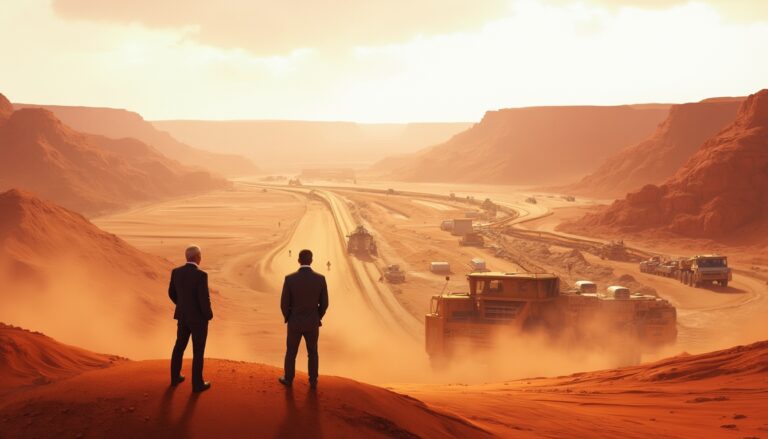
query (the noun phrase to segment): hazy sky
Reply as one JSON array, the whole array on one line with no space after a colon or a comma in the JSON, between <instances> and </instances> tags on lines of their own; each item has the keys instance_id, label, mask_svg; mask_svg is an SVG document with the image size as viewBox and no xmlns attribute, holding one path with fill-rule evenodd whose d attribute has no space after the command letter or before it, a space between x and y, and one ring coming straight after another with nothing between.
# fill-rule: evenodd
<instances>
[{"instance_id":1,"label":"hazy sky","mask_svg":"<svg viewBox=\"0 0 768 439\"><path fill-rule=\"evenodd\" d=\"M768 0L249 0L0 0L0 91L16 102L120 107L138 111L147 119L292 119L378 121L475 121L488 110L514 106L692 101L711 96L744 95L768 86Z\"/></svg>"}]
</instances>

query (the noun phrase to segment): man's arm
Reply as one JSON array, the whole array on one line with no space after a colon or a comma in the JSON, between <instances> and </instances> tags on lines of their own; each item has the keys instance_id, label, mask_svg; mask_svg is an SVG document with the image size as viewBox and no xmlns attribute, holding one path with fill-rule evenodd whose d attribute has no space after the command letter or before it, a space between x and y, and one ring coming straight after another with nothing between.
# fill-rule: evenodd
<instances>
[{"instance_id":1,"label":"man's arm","mask_svg":"<svg viewBox=\"0 0 768 439\"><path fill-rule=\"evenodd\" d=\"M325 277L322 277L321 280L322 281L321 292L319 303L319 316L321 320L324 316L328 308L329 304L327 283Z\"/></svg>"},{"instance_id":2,"label":"man's arm","mask_svg":"<svg viewBox=\"0 0 768 439\"><path fill-rule=\"evenodd\" d=\"M282 290L281 299L281 310L284 317L284 321L287 323L290 316L291 304L290 289L288 285L288 277L286 276L283 286Z\"/></svg>"},{"instance_id":3,"label":"man's arm","mask_svg":"<svg viewBox=\"0 0 768 439\"><path fill-rule=\"evenodd\" d=\"M208 285L208 277L206 272L202 272L203 277L201 281L198 286L197 293L198 301L201 309L205 317L209 320L213 319L213 314L212 310Z\"/></svg>"},{"instance_id":4,"label":"man's arm","mask_svg":"<svg viewBox=\"0 0 768 439\"><path fill-rule=\"evenodd\" d=\"M171 275L171 279L169 285L168 293L169 297L175 305L177 302L177 294L174 283L173 278L174 272L172 271Z\"/></svg>"}]
</instances>

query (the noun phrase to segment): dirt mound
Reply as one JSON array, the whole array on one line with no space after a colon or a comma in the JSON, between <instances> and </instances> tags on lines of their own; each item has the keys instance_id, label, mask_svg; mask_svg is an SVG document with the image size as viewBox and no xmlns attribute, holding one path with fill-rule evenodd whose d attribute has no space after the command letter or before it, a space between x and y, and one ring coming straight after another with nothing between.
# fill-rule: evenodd
<instances>
[{"instance_id":1,"label":"dirt mound","mask_svg":"<svg viewBox=\"0 0 768 439\"><path fill-rule=\"evenodd\" d=\"M234 438L241 437L288 438L437 438L486 438L492 435L461 418L434 410L417 400L391 391L343 378L321 376L319 389L315 392L308 391L305 374L299 374L292 390L286 391L277 381L282 369L258 364L213 359L206 361L205 372L214 385L211 390L199 395L191 393L189 382L182 383L177 389L168 387L168 360L160 360L124 363L102 370L87 372L70 379L18 393L0 400L0 416L3 420L3 432L10 437L107 437L113 438L168 437Z\"/></svg>"},{"instance_id":2,"label":"dirt mound","mask_svg":"<svg viewBox=\"0 0 768 439\"><path fill-rule=\"evenodd\" d=\"M670 177L696 152L705 141L733 122L743 99L715 99L698 102L672 106L666 120L660 124L651 137L612 156L594 172L575 184L562 189L570 193L599 197L617 197L622 196L647 184L658 184Z\"/></svg>"},{"instance_id":3,"label":"dirt mound","mask_svg":"<svg viewBox=\"0 0 768 439\"><path fill-rule=\"evenodd\" d=\"M248 175L256 174L259 170L251 161L244 157L226 154L221 154L194 148L177 140L165 131L160 131L136 113L120 109L84 107L56 106L24 104L15 104L15 108L43 108L52 112L67 125L81 132L104 136L115 139L128 138L134 138L155 148L164 155L185 165L212 171L225 176Z\"/></svg>"},{"instance_id":4,"label":"dirt mound","mask_svg":"<svg viewBox=\"0 0 768 439\"><path fill-rule=\"evenodd\" d=\"M33 191L66 207L85 213L92 214L127 206L138 202L227 187L228 181L211 177L208 173L191 170L164 156L151 147L131 139L114 140L105 137L83 134L68 127L47 110L30 108L15 111L0 128L0 190L19 187Z\"/></svg>"},{"instance_id":5,"label":"dirt mound","mask_svg":"<svg viewBox=\"0 0 768 439\"><path fill-rule=\"evenodd\" d=\"M141 252L114 235L102 231L78 214L19 190L11 190L0 195L0 280L4 293L0 295L0 320L37 328L64 341L100 351L112 351L114 340L121 339L121 352L134 356L139 352L165 352L162 341L149 338L173 314L167 296L167 276L172 264L164 259Z\"/></svg>"},{"instance_id":6,"label":"dirt mound","mask_svg":"<svg viewBox=\"0 0 768 439\"><path fill-rule=\"evenodd\" d=\"M593 233L600 228L623 232L632 232L652 229L666 231L688 236L716 239L725 238L765 227L768 219L768 118L768 90L763 90L746 98L740 108L735 122L715 136L704 143L697 153L672 177L660 186L648 185L597 213L590 214L570 224L563 225L564 229Z\"/></svg>"},{"instance_id":7,"label":"dirt mound","mask_svg":"<svg viewBox=\"0 0 768 439\"><path fill-rule=\"evenodd\" d=\"M641 110L630 106L600 107L575 106L571 107L538 107L507 109L487 112L481 121L445 143L428 148L412 156L399 159L391 157L373 167L380 174L388 165L391 179L414 181L432 181L513 184L560 184L575 180L596 169L599 164L612 154L647 137L668 112L668 106Z\"/></svg>"},{"instance_id":8,"label":"dirt mound","mask_svg":"<svg viewBox=\"0 0 768 439\"><path fill-rule=\"evenodd\" d=\"M0 92L0 124L10 116L13 111L13 107L9 100L2 94Z\"/></svg>"},{"instance_id":9,"label":"dirt mound","mask_svg":"<svg viewBox=\"0 0 768 439\"><path fill-rule=\"evenodd\" d=\"M26 386L48 384L54 381L76 375L89 370L108 367L124 360L119 357L94 353L75 347L62 344L38 332L33 332L12 326L0 323L0 395L20 390Z\"/></svg>"}]
</instances>

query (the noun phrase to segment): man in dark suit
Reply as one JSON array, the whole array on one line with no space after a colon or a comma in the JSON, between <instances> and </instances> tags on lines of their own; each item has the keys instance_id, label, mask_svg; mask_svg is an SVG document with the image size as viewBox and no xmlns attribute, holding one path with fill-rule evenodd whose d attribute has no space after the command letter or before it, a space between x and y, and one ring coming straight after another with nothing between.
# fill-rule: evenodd
<instances>
[{"instance_id":1,"label":"man in dark suit","mask_svg":"<svg viewBox=\"0 0 768 439\"><path fill-rule=\"evenodd\" d=\"M281 308L287 327L287 346L284 365L284 376L279 378L280 383L286 386L291 386L295 373L295 360L302 337L304 338L308 354L308 369L310 386L313 390L317 387L319 355L318 350L319 327L328 307L328 293L326 281L324 276L313 271L311 265L313 256L311 251L306 249L300 251L298 260L300 267L298 271L285 277L281 299Z\"/></svg>"},{"instance_id":2,"label":"man in dark suit","mask_svg":"<svg viewBox=\"0 0 768 439\"><path fill-rule=\"evenodd\" d=\"M209 389L212 384L203 380L203 371L204 353L208 331L208 323L213 317L208 286L208 280L207 273L198 268L201 261L201 249L196 246L190 246L185 250L186 264L176 268L172 271L169 289L169 297L176 306L174 316L177 321L177 338L173 349L171 363L171 385L175 386L184 381L185 377L180 374L183 356L191 334L193 347L192 380L193 391L198 393Z\"/></svg>"}]
</instances>

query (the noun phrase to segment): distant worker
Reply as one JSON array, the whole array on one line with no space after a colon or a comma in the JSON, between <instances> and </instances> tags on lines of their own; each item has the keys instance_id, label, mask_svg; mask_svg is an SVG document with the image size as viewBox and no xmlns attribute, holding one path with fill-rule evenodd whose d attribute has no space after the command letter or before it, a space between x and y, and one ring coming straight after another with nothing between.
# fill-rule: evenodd
<instances>
[{"instance_id":1,"label":"distant worker","mask_svg":"<svg viewBox=\"0 0 768 439\"><path fill-rule=\"evenodd\" d=\"M289 252L289 257L293 256L292 255L292 252L289 248L288 254Z\"/></svg>"},{"instance_id":2,"label":"distant worker","mask_svg":"<svg viewBox=\"0 0 768 439\"><path fill-rule=\"evenodd\" d=\"M284 363L284 375L277 380L286 387L291 387L295 374L295 362L301 340L304 338L308 356L308 369L310 389L316 389L318 378L319 359L318 350L319 328L322 324L322 320L328 308L328 293L326 280L324 276L313 271L311 267L313 256L311 250L305 249L299 252L298 261L300 265L299 270L286 276L284 281L281 298L281 310L287 325L286 353Z\"/></svg>"},{"instance_id":3,"label":"distant worker","mask_svg":"<svg viewBox=\"0 0 768 439\"><path fill-rule=\"evenodd\" d=\"M327 268L329 272L331 268L331 263L329 260L326 265L327 265Z\"/></svg>"},{"instance_id":4,"label":"distant worker","mask_svg":"<svg viewBox=\"0 0 768 439\"><path fill-rule=\"evenodd\" d=\"M185 251L186 264L172 270L169 288L169 296L175 305L174 319L178 320L177 327L177 338L172 352L171 365L171 386L176 386L185 380L184 376L180 374L183 356L191 334L193 349L192 376L192 384L193 392L199 393L211 388L211 383L203 380L203 372L204 354L208 331L208 323L213 317L208 285L208 277L206 272L199 269L199 265L201 261L201 251L199 247L194 245L188 247Z\"/></svg>"}]
</instances>

